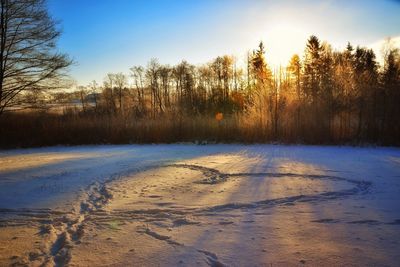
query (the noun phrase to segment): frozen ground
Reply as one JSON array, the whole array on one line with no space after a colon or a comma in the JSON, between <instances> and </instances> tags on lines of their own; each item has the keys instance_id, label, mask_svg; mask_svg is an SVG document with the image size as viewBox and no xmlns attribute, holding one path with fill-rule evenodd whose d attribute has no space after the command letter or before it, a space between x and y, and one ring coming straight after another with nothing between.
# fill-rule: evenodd
<instances>
[{"instance_id":1,"label":"frozen ground","mask_svg":"<svg viewBox=\"0 0 400 267\"><path fill-rule=\"evenodd\" d=\"M15 265L48 266L317 266L400 266L400 150L393 148L360 148L344 147L243 145L209 145L205 146L185 145L125 145L113 146L58 147L7 151L0 152L0 266Z\"/></svg>"}]
</instances>

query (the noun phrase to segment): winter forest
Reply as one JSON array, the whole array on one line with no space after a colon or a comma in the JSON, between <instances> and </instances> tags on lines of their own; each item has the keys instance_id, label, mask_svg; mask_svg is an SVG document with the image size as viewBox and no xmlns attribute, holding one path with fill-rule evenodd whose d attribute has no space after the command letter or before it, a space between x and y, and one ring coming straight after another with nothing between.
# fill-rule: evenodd
<instances>
[{"instance_id":1,"label":"winter forest","mask_svg":"<svg viewBox=\"0 0 400 267\"><path fill-rule=\"evenodd\" d=\"M52 91L48 93L41 91L28 92L22 96L27 102L46 110L44 103L66 103L72 96L79 100L80 108L64 108L61 114L48 113L15 115L26 122L39 137L36 145L58 142L65 143L86 143L167 142L204 140L222 142L275 142L294 143L359 144L366 143L386 145L398 145L400 133L400 53L388 39L382 49L384 63L378 64L374 50L348 44L344 51L338 51L314 35L306 41L304 55L293 55L287 66L271 67L265 55L265 49L262 42L242 60L228 55L218 57L206 64L197 66L184 61L175 66L164 65L152 58L146 66L133 66L128 73L108 73L100 86L95 80L87 86L79 86L77 91ZM2 115L8 130L15 132L13 119L8 120L7 115ZM21 137L6 131L10 139L20 139L14 144L27 145ZM38 126L36 122L50 126L46 127ZM5 109L5 99L1 106L4 113Z\"/></svg>"},{"instance_id":2,"label":"winter forest","mask_svg":"<svg viewBox=\"0 0 400 267\"><path fill-rule=\"evenodd\" d=\"M101 92L91 112L150 119L166 118L208 117L221 113L228 119L229 127L239 127L239 131L249 129L254 129L243 136L244 141L267 141L312 142L365 142L395 144L399 135L400 115L400 59L398 50L390 46L390 39L384 51L384 65L380 66L372 49L354 47L349 43L344 51L335 51L328 43L320 41L316 36L312 36L307 40L304 56L294 55L286 67L271 68L268 64L263 43L249 54L244 68L238 64L237 59L227 55L219 57L202 66L195 66L185 61L175 66L163 65L153 58L146 67L138 66L132 67L129 74L133 79L134 88L127 88L127 76L121 73L107 75L102 89L94 82L87 88L82 88L82 94ZM242 134L235 136L226 136L228 141L240 141Z\"/></svg>"}]
</instances>

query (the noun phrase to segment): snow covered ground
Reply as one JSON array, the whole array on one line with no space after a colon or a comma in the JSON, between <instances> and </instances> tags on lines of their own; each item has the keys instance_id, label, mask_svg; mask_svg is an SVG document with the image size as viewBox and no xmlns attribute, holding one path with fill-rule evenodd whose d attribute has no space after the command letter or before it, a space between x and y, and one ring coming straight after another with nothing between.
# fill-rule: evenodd
<instances>
[{"instance_id":1,"label":"snow covered ground","mask_svg":"<svg viewBox=\"0 0 400 267\"><path fill-rule=\"evenodd\" d=\"M123 145L119 146L94 146L60 147L0 151L0 266L25 264L36 266L241 266L400 266L400 150L396 148L363 148L318 146L242 145Z\"/></svg>"}]
</instances>

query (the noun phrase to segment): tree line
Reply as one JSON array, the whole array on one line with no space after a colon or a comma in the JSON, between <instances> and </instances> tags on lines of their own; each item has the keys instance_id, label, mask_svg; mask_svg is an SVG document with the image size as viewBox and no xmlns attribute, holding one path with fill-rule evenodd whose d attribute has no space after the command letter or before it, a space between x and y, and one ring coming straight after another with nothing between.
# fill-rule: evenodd
<instances>
[{"instance_id":1,"label":"tree line","mask_svg":"<svg viewBox=\"0 0 400 267\"><path fill-rule=\"evenodd\" d=\"M95 103L89 107L87 98L81 97L86 113L91 113L154 119L173 114L175 116L212 116L219 112L227 116L241 116L243 122L255 127L264 134L267 140L289 139L294 141L317 142L350 142L397 143L400 136L400 60L399 51L388 43L384 51L384 61L382 66L377 62L374 50L362 47L354 47L349 43L344 51L335 51L327 42L322 42L314 35L307 40L303 57L294 54L286 67L271 68L265 56L265 49L262 41L257 49L248 54L245 64L238 64L236 57L226 55L217 58L204 65L196 66L184 61L174 66L160 64L157 59L152 59L146 67L136 66L131 68L129 74L107 74L101 87L94 81L86 87L80 87L81 95L91 95L91 101Z\"/></svg>"}]
</instances>

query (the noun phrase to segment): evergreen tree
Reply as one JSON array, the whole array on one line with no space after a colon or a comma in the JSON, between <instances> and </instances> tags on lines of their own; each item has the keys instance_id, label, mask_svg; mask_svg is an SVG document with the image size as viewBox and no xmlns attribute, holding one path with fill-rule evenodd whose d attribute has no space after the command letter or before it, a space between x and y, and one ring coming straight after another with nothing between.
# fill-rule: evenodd
<instances>
[{"instance_id":1,"label":"evergreen tree","mask_svg":"<svg viewBox=\"0 0 400 267\"><path fill-rule=\"evenodd\" d=\"M321 76L321 58L322 48L319 39L315 36L311 36L308 40L306 46L304 60L303 88L304 92L308 98L313 102L317 102L317 98L320 90Z\"/></svg>"}]
</instances>

